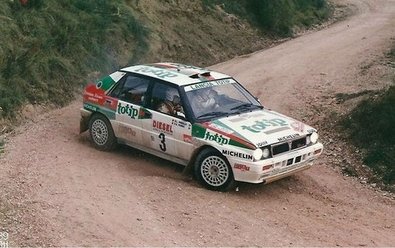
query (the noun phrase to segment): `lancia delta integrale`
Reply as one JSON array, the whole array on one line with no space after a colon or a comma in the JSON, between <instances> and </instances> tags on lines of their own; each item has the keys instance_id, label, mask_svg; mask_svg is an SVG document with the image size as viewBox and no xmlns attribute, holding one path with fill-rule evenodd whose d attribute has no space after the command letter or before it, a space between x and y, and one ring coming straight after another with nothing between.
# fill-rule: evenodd
<instances>
[{"instance_id":1,"label":"lancia delta integrale","mask_svg":"<svg viewBox=\"0 0 395 248\"><path fill-rule=\"evenodd\" d=\"M312 162L323 152L323 145L318 142L318 135L315 129L299 121L263 107L258 100L231 76L197 67L173 63L157 63L145 65L136 65L119 70L93 84L87 84L83 94L83 106L81 113L80 132L89 131L94 145L97 149L107 151L113 149L119 142L191 168L192 167L196 177L203 186L215 190L227 190L233 187L237 181L253 183L268 183L311 167Z\"/></svg>"}]
</instances>

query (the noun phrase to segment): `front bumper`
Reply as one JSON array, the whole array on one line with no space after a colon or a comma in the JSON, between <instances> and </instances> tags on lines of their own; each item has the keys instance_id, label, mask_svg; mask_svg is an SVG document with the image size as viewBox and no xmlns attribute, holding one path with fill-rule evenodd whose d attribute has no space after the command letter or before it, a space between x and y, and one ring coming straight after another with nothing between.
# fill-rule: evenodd
<instances>
[{"instance_id":1,"label":"front bumper","mask_svg":"<svg viewBox=\"0 0 395 248\"><path fill-rule=\"evenodd\" d=\"M316 159L323 151L323 144L318 143L298 150L292 151L275 157L255 162L248 162L244 160L229 158L228 159L232 168L235 180L238 181L253 183L269 183L282 178L286 177L303 170L310 168L312 165L312 161Z\"/></svg>"}]
</instances>

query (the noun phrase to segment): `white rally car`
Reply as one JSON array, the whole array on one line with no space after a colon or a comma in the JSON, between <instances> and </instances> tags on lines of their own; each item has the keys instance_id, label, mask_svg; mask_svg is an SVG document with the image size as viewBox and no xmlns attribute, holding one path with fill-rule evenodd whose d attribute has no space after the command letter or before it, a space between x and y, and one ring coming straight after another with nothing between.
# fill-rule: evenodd
<instances>
[{"instance_id":1,"label":"white rally car","mask_svg":"<svg viewBox=\"0 0 395 248\"><path fill-rule=\"evenodd\" d=\"M310 167L312 161L322 153L323 145L318 142L318 135L315 129L303 123L263 107L260 102L233 78L224 74L197 67L172 63L157 63L127 67L115 72L94 84L87 85L83 95L83 106L81 113L80 131L83 132L89 129L93 143L99 150L112 150L119 142L166 159L193 168L196 177L205 187L215 190L228 190L238 181L253 183L268 183L295 173Z\"/></svg>"}]
</instances>

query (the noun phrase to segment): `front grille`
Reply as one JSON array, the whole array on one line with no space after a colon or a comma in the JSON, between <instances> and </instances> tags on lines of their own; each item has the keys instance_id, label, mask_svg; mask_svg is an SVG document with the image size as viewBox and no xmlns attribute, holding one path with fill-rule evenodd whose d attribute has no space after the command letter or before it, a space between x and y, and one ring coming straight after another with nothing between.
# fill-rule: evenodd
<instances>
[{"instance_id":1,"label":"front grille","mask_svg":"<svg viewBox=\"0 0 395 248\"><path fill-rule=\"evenodd\" d=\"M306 146L306 137L292 141L292 150Z\"/></svg>"},{"instance_id":2,"label":"front grille","mask_svg":"<svg viewBox=\"0 0 395 248\"><path fill-rule=\"evenodd\" d=\"M282 144L276 145L272 147L273 151L272 154L275 155L289 151L289 145L288 143L284 143Z\"/></svg>"},{"instance_id":3,"label":"front grille","mask_svg":"<svg viewBox=\"0 0 395 248\"><path fill-rule=\"evenodd\" d=\"M304 138L301 138L283 143L277 144L272 146L272 154L273 156L287 152L293 150L305 147L306 145L306 137L302 137Z\"/></svg>"}]
</instances>

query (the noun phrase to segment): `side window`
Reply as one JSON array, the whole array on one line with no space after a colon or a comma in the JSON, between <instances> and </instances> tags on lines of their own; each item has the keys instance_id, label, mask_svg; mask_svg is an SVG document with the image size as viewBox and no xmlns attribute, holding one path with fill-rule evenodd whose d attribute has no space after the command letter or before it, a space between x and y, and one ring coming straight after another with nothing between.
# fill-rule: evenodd
<instances>
[{"instance_id":1,"label":"side window","mask_svg":"<svg viewBox=\"0 0 395 248\"><path fill-rule=\"evenodd\" d=\"M184 112L180 98L179 92L177 88L167 85L160 83L156 83L153 88L152 92L151 103L151 108L159 112L173 116L181 117L185 117Z\"/></svg>"},{"instance_id":2,"label":"side window","mask_svg":"<svg viewBox=\"0 0 395 248\"><path fill-rule=\"evenodd\" d=\"M117 97L121 100L129 102L134 104L143 105L146 98L146 92L148 88L150 81L149 79L144 78L132 75L129 75L125 76L111 93L110 95L113 97Z\"/></svg>"},{"instance_id":3,"label":"side window","mask_svg":"<svg viewBox=\"0 0 395 248\"><path fill-rule=\"evenodd\" d=\"M120 93L122 89L123 85L125 81L125 78L122 78L115 87L110 93L109 95L112 97L114 97L118 98L118 96Z\"/></svg>"}]
</instances>

